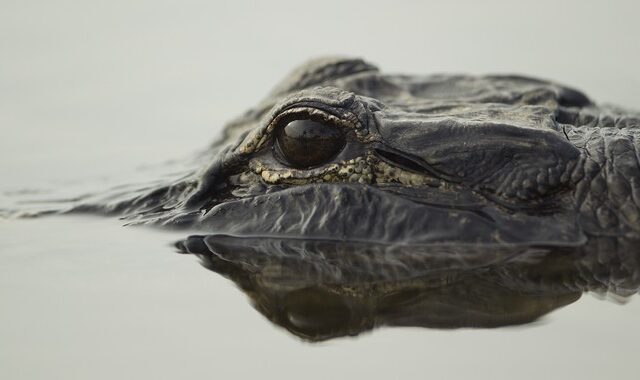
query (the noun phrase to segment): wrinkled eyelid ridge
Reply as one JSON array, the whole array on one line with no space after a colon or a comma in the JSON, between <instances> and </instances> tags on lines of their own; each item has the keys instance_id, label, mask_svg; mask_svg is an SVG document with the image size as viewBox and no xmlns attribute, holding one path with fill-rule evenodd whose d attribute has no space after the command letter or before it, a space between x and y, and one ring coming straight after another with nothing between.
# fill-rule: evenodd
<instances>
[{"instance_id":1,"label":"wrinkled eyelid ridge","mask_svg":"<svg viewBox=\"0 0 640 380\"><path fill-rule=\"evenodd\" d=\"M337 127L349 129L355 129L359 127L359 123L357 121L338 116L325 110L318 108L306 106L298 106L283 110L273 118L267 127L267 132L272 133L275 128L284 126L290 122L296 120L312 120L329 124Z\"/></svg>"}]
</instances>

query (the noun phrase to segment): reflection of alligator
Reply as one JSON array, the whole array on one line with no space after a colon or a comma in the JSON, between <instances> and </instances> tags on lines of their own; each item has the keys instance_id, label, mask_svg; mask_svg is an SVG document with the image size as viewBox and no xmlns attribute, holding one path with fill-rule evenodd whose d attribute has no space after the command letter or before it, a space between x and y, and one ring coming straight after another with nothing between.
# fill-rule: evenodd
<instances>
[{"instance_id":1,"label":"reflection of alligator","mask_svg":"<svg viewBox=\"0 0 640 380\"><path fill-rule=\"evenodd\" d=\"M637 236L640 232L639 115L613 107L598 107L580 92L548 82L516 76L424 76L386 75L359 59L318 59L300 68L279 85L267 99L225 128L223 140L209 150L208 167L187 172L179 179L133 192L127 190L106 200L85 198L74 210L117 212L129 216L134 221L193 227L209 232L267 236L285 236L389 243L410 241L414 243L449 242L500 244L504 243L573 246L584 244L588 236Z\"/></svg>"},{"instance_id":2,"label":"reflection of alligator","mask_svg":"<svg viewBox=\"0 0 640 380\"><path fill-rule=\"evenodd\" d=\"M202 260L204 266L233 280L248 294L256 308L274 323L307 340L316 341L360 333L381 326L408 326L446 328L469 327L494 327L528 323L553 310L577 300L583 291L607 292L624 297L635 293L640 285L640 266L636 256L624 254L640 242L599 237L599 244L607 250L566 247L560 248L493 248L454 246L395 246L286 239L243 239L217 235L193 236L177 244L181 251L197 254Z\"/></svg>"}]
</instances>

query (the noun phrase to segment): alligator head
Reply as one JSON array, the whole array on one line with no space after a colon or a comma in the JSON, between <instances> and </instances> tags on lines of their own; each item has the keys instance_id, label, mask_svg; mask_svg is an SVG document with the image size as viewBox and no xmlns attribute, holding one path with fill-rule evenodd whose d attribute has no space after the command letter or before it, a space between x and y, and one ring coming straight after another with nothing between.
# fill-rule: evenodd
<instances>
[{"instance_id":1,"label":"alligator head","mask_svg":"<svg viewBox=\"0 0 640 380\"><path fill-rule=\"evenodd\" d=\"M391 243L431 243L510 244L574 246L583 244L590 234L633 234L639 232L640 175L636 150L639 118L619 109L597 107L581 92L549 82L517 76L477 76L449 75L415 76L383 74L370 64L358 59L327 58L311 61L288 76L264 101L225 127L222 139L208 148L204 166L184 174L180 179L101 204L83 202L75 210L100 209L125 214L133 221L194 228L206 232L248 236L289 237Z\"/></svg>"},{"instance_id":2,"label":"alligator head","mask_svg":"<svg viewBox=\"0 0 640 380\"><path fill-rule=\"evenodd\" d=\"M354 335L380 325L436 327L491 327L526 323L579 298L583 291L610 292L624 297L637 292L639 280L640 202L640 115L614 107L596 106L582 93L554 83L517 76L475 76L451 75L415 76L383 74L363 60L330 58L311 61L287 77L265 100L226 126L221 139L207 148L178 175L146 184L120 187L98 195L79 197L62 211L108 212L122 215L132 223L158 224L203 232L177 243L180 251L200 256L205 266L234 280L252 299L257 308L273 322L308 340L322 340L337 336Z\"/></svg>"}]
</instances>

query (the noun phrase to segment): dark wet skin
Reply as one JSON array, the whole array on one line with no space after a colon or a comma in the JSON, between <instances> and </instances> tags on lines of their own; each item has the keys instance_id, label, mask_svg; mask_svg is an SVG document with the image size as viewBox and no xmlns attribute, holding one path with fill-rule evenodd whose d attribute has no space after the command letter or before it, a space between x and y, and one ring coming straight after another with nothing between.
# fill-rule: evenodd
<instances>
[{"instance_id":1,"label":"dark wet skin","mask_svg":"<svg viewBox=\"0 0 640 380\"><path fill-rule=\"evenodd\" d=\"M638 292L640 249L640 113L611 106L597 105L577 90L544 80L508 75L479 76L451 75L418 76L385 74L359 59L325 58L309 62L284 79L265 100L226 126L222 137L201 155L179 178L131 191L84 198L65 211L107 212L122 215L131 222L185 228L199 233L177 244L181 251L197 254L209 268L234 280L269 319L309 341L354 334L382 325L437 327L493 327L531 322L554 309L577 300L585 290L627 296Z\"/></svg>"}]
</instances>

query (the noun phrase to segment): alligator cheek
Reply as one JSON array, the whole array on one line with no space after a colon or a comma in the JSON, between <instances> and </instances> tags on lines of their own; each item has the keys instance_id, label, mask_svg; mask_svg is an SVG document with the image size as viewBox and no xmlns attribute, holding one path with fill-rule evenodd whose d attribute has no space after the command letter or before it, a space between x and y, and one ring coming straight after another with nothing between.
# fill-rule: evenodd
<instances>
[{"instance_id":1,"label":"alligator cheek","mask_svg":"<svg viewBox=\"0 0 640 380\"><path fill-rule=\"evenodd\" d=\"M505 213L494 207L487 207L478 211L450 209L421 204L371 187L354 185L312 184L250 198L223 203L216 206L198 220L195 225L210 233L220 233L242 236L257 236L370 242L390 244L398 243L411 244L456 242L461 243L560 245L569 246L584 244L585 238L573 218L561 214L538 216Z\"/></svg>"}]
</instances>

